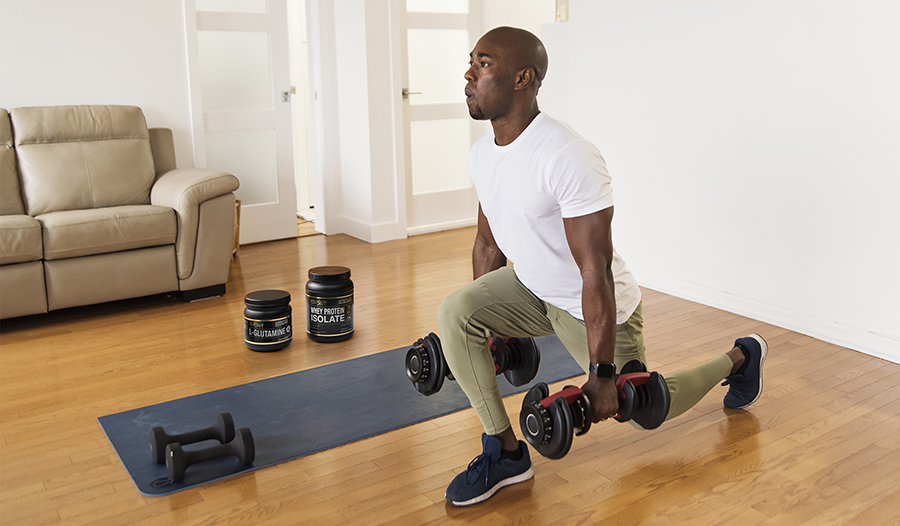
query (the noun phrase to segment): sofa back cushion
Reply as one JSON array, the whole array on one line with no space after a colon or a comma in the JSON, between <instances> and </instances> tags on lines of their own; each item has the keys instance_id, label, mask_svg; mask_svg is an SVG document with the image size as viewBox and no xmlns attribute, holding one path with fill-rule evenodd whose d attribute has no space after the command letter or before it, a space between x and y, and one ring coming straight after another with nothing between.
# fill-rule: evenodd
<instances>
[{"instance_id":1,"label":"sofa back cushion","mask_svg":"<svg viewBox=\"0 0 900 526\"><path fill-rule=\"evenodd\" d=\"M32 216L55 211L85 209L115 206L149 204L150 189L156 177L146 122L140 108L131 106L62 106L12 109L11 118L25 211Z\"/></svg>"},{"instance_id":2,"label":"sofa back cushion","mask_svg":"<svg viewBox=\"0 0 900 526\"><path fill-rule=\"evenodd\" d=\"M0 215L24 214L24 208L21 196L18 175L16 167L15 151L13 145L9 115L6 109L0 108Z\"/></svg>"}]
</instances>

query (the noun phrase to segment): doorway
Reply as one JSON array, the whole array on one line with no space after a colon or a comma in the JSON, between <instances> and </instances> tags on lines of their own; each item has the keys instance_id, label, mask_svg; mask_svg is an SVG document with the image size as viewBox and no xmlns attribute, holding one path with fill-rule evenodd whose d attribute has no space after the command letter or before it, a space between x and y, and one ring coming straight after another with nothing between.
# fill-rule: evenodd
<instances>
[{"instance_id":1,"label":"doorway","mask_svg":"<svg viewBox=\"0 0 900 526\"><path fill-rule=\"evenodd\" d=\"M316 212L313 185L311 152L312 148L311 137L309 82L308 36L306 0L287 0L288 22L290 50L290 66L294 156L294 167L297 202L297 216L300 222L315 222Z\"/></svg>"}]
</instances>

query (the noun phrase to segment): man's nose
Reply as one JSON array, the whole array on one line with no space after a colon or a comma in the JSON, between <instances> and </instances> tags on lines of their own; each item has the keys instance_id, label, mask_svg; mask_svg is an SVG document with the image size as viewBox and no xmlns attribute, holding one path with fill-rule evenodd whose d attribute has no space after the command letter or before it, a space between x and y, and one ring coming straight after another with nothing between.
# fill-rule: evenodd
<instances>
[{"instance_id":1,"label":"man's nose","mask_svg":"<svg viewBox=\"0 0 900 526\"><path fill-rule=\"evenodd\" d=\"M466 71L464 75L464 77L467 81L474 82L473 69L474 65L470 65L470 66Z\"/></svg>"}]
</instances>

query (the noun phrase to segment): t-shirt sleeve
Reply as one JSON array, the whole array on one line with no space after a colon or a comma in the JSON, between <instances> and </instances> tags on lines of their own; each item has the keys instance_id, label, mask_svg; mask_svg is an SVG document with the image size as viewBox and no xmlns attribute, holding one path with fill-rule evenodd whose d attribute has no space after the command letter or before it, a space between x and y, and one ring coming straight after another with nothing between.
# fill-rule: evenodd
<instances>
[{"instance_id":1,"label":"t-shirt sleeve","mask_svg":"<svg viewBox=\"0 0 900 526\"><path fill-rule=\"evenodd\" d=\"M599 151L586 140L572 141L560 151L549 167L549 185L559 204L562 217L567 218L582 216L596 212L613 206L611 179L604 160Z\"/></svg>"}]
</instances>

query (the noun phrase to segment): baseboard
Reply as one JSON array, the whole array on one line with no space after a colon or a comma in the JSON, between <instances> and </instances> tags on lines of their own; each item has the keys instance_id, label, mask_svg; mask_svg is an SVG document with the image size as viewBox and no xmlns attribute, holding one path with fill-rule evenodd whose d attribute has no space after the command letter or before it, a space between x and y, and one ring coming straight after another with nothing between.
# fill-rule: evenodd
<instances>
[{"instance_id":1,"label":"baseboard","mask_svg":"<svg viewBox=\"0 0 900 526\"><path fill-rule=\"evenodd\" d=\"M378 243L398 239L402 239L406 237L399 222L393 222L377 224L370 224L351 218L344 216L339 216L338 221L341 226L341 231L346 234L361 240L371 243Z\"/></svg>"},{"instance_id":2,"label":"baseboard","mask_svg":"<svg viewBox=\"0 0 900 526\"><path fill-rule=\"evenodd\" d=\"M407 234L410 236L425 234L465 227L473 226L477 224L477 218L470 218L468 219L446 222L427 225L407 228Z\"/></svg>"},{"instance_id":3,"label":"baseboard","mask_svg":"<svg viewBox=\"0 0 900 526\"><path fill-rule=\"evenodd\" d=\"M787 329L824 341L845 347L896 363L900 363L900 336L879 333L863 328L799 311L763 301L742 297L697 283L637 267L629 266L641 286L761 321Z\"/></svg>"},{"instance_id":4,"label":"baseboard","mask_svg":"<svg viewBox=\"0 0 900 526\"><path fill-rule=\"evenodd\" d=\"M402 239L407 236L412 236L477 225L477 218L472 218L461 220L445 222L406 228L405 235L399 222L371 225L349 217L341 216L339 222L343 233L371 243L375 243L397 239Z\"/></svg>"}]
</instances>

